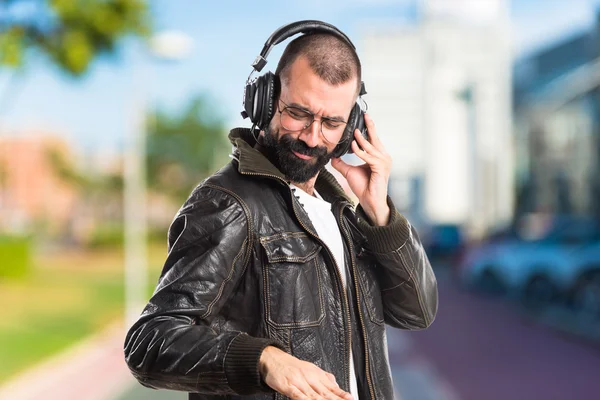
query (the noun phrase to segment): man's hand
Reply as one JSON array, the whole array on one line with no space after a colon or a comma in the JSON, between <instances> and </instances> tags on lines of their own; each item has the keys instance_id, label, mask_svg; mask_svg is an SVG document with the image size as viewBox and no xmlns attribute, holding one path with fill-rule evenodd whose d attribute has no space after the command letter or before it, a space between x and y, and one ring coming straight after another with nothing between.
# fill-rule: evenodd
<instances>
[{"instance_id":1,"label":"man's hand","mask_svg":"<svg viewBox=\"0 0 600 400\"><path fill-rule=\"evenodd\" d=\"M273 346L267 346L263 351L259 362L261 375L266 384L278 392L288 397L293 400L319 400L323 399L330 400L353 400L352 396L348 393L342 390L337 384L334 375L324 371L315 365L309 362L303 361Z\"/></svg>"},{"instance_id":2,"label":"man's hand","mask_svg":"<svg viewBox=\"0 0 600 400\"><path fill-rule=\"evenodd\" d=\"M366 163L359 166L352 166L337 158L332 158L332 166L342 174L348 182L350 188L357 197L363 209L373 224L380 226L388 225L390 211L387 201L387 190L392 162L391 156L387 153L381 141L377 135L374 123L369 115L365 113L365 120L370 142L365 139L358 129L355 132L355 139L352 143L353 152Z\"/></svg>"}]
</instances>

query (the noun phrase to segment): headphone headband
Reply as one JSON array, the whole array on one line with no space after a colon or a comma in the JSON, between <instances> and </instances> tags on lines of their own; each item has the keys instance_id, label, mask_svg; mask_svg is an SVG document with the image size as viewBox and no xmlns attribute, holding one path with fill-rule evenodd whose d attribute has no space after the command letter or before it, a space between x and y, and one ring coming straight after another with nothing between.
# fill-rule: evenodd
<instances>
[{"instance_id":1,"label":"headphone headband","mask_svg":"<svg viewBox=\"0 0 600 400\"><path fill-rule=\"evenodd\" d=\"M331 24L322 21L314 20L303 20L281 26L267 40L261 52L257 57L252 65L252 66L256 72L260 72L267 63L266 59L272 48L283 41L292 36L299 33L308 34L318 32L328 33L336 36L351 46L355 50L357 49L347 35Z\"/></svg>"},{"instance_id":2,"label":"headphone headband","mask_svg":"<svg viewBox=\"0 0 600 400\"><path fill-rule=\"evenodd\" d=\"M260 72L267 63L266 58L273 47L290 37L299 33L312 34L319 32L331 34L347 44L356 52L356 47L346 35L333 25L318 20L303 20L284 25L277 29L266 41L262 50L252 65L253 69L248 77L244 91L242 117L249 118L253 124L252 131L256 132L255 128L262 130L267 126L273 117L276 107L275 103L280 89L280 81L278 76L270 72L251 80L253 72ZM361 106L357 101L351 111L343 135L345 139L339 143L334 151L334 157L340 157L351 150L352 137L357 128L363 133L364 137L368 139L368 134L366 130L363 111ZM361 83L359 97L366 94L363 81Z\"/></svg>"}]
</instances>

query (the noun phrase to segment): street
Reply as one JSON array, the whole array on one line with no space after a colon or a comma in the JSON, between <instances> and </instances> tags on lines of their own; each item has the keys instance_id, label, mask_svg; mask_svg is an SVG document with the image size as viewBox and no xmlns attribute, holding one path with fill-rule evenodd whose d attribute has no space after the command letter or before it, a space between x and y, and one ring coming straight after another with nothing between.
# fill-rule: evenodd
<instances>
[{"instance_id":1,"label":"street","mask_svg":"<svg viewBox=\"0 0 600 400\"><path fill-rule=\"evenodd\" d=\"M435 321L428 330L417 332L401 332L395 334L408 336L414 345L414 351L434 366L444 380L450 383L453 392L460 400L531 399L600 399L600 347L565 334L559 333L533 321L515 305L501 299L488 298L460 291L442 272L436 272L439 282L439 310Z\"/></svg>"}]
</instances>

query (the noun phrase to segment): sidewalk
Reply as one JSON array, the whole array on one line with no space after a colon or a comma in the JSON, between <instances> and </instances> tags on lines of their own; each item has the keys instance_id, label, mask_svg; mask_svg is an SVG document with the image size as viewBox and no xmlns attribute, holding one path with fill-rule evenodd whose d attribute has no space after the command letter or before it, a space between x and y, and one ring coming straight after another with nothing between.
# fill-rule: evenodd
<instances>
[{"instance_id":1,"label":"sidewalk","mask_svg":"<svg viewBox=\"0 0 600 400\"><path fill-rule=\"evenodd\" d=\"M19 375L0 388L0 400L37 400L41 399L54 400L111 400L117 398L135 382L124 361L123 351L124 331L122 325L114 325L102 332L82 342L53 358Z\"/></svg>"}]
</instances>

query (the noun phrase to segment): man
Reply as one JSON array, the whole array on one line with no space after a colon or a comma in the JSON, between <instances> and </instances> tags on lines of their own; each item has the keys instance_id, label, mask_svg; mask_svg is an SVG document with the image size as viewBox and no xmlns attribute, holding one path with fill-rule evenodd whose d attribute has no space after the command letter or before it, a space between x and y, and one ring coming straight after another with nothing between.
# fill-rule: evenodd
<instances>
[{"instance_id":1,"label":"man","mask_svg":"<svg viewBox=\"0 0 600 400\"><path fill-rule=\"evenodd\" d=\"M191 399L338 399L394 399L386 342L385 323L401 329L427 329L437 313L437 282L415 230L395 208L386 192L392 161L379 138L371 117L364 115L369 141L358 130L345 137L345 129L361 88L361 65L353 47L340 34L317 30L290 41L275 72L273 115L257 136L250 129L233 129L229 136L235 150L232 162L197 186L176 216L169 230L169 252L156 290L141 316L128 333L125 345L126 360L134 375L144 386L189 391ZM347 179L348 185L359 200L356 210L333 176L324 167L328 162ZM364 165L352 167L333 154L347 140Z\"/></svg>"}]
</instances>

